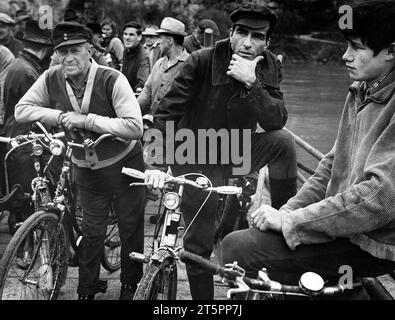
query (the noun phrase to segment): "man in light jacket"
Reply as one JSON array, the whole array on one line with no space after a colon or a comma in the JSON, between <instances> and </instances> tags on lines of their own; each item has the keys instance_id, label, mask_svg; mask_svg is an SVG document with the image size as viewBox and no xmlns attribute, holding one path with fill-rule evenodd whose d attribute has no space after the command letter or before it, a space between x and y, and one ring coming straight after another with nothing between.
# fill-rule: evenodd
<instances>
[{"instance_id":1,"label":"man in light jacket","mask_svg":"<svg viewBox=\"0 0 395 320\"><path fill-rule=\"evenodd\" d=\"M230 234L223 240L223 263L236 261L248 271L255 273L265 266L273 280L296 285L300 276L307 271L319 272L327 280L338 283L342 266L350 266L355 277L384 274L395 269L395 32L395 4L369 2L353 8L353 29L343 31L349 46L343 57L351 78L356 81L350 86L334 147L320 162L315 173L302 187L297 194L277 211L266 204L251 214L252 228Z\"/></svg>"}]
</instances>

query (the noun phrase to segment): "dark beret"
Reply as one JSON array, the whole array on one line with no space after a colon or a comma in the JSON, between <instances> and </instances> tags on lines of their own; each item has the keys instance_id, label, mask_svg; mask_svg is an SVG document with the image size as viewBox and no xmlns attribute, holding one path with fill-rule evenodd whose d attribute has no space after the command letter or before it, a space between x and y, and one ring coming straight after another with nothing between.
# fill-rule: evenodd
<instances>
[{"instance_id":1,"label":"dark beret","mask_svg":"<svg viewBox=\"0 0 395 320\"><path fill-rule=\"evenodd\" d=\"M53 31L53 44L56 50L57 49L62 46L63 46L88 42L90 43L92 39L92 32L87 28L80 24L76 22L64 22L57 25Z\"/></svg>"},{"instance_id":2,"label":"dark beret","mask_svg":"<svg viewBox=\"0 0 395 320\"><path fill-rule=\"evenodd\" d=\"M257 29L262 28L266 26L265 21L269 21L272 29L277 22L277 17L271 10L266 7L262 5L256 4L246 4L231 13L230 17L231 21L235 24L240 24L244 25L253 29Z\"/></svg>"}]
</instances>

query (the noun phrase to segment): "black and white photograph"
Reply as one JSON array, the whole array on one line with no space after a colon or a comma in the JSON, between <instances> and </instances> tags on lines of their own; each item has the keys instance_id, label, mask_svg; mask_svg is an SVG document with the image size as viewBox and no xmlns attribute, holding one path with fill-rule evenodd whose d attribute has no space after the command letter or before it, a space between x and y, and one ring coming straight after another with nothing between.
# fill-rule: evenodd
<instances>
[{"instance_id":1,"label":"black and white photograph","mask_svg":"<svg viewBox=\"0 0 395 320\"><path fill-rule=\"evenodd\" d=\"M251 319L255 308L275 303L279 311L291 301L316 303L320 301L395 300L395 0L17 0L0 0L0 300L130 300L149 319Z\"/></svg>"}]
</instances>

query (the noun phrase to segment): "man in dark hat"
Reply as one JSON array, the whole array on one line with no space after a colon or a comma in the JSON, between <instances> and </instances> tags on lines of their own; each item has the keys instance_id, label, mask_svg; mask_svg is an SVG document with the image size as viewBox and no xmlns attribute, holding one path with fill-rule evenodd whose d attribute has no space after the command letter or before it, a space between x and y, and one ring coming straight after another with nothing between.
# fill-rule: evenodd
<instances>
[{"instance_id":1,"label":"man in dark hat","mask_svg":"<svg viewBox=\"0 0 395 320\"><path fill-rule=\"evenodd\" d=\"M67 8L64 14L64 22L79 22L79 17L77 13L74 9L70 8Z\"/></svg>"},{"instance_id":2,"label":"man in dark hat","mask_svg":"<svg viewBox=\"0 0 395 320\"><path fill-rule=\"evenodd\" d=\"M49 31L40 29L37 21L29 20L27 23L27 30L22 35L23 49L8 71L5 81L4 88L4 96L5 114L4 125L5 135L11 137L29 133L32 128L30 124L15 123L14 112L15 106L28 90L32 86L42 73L41 63L51 46L51 35ZM27 146L18 149L12 153L8 163L9 177L10 186L18 183L22 185L24 192L29 193L31 190L31 181L35 176L35 172L31 158L31 147Z\"/></svg>"},{"instance_id":3,"label":"man in dark hat","mask_svg":"<svg viewBox=\"0 0 395 320\"><path fill-rule=\"evenodd\" d=\"M4 13L0 12L0 45L3 45L7 47L13 54L16 58L18 54L23 48L22 42L15 38L14 33L13 35L13 30L15 23L15 21L8 15Z\"/></svg>"},{"instance_id":4,"label":"man in dark hat","mask_svg":"<svg viewBox=\"0 0 395 320\"><path fill-rule=\"evenodd\" d=\"M282 78L280 62L267 48L277 17L264 6L248 4L241 7L231 14L233 25L229 38L217 42L215 46L193 52L173 82L170 90L162 99L154 116L154 126L166 136L167 124L172 123L176 129L190 129L197 138L199 130L228 132L229 143L223 148L210 148L210 141L198 141L194 156L188 155L187 165L184 158L168 163L176 176L192 172L200 172L208 176L214 186L222 185L225 179L232 175L241 175L256 171L268 164L272 206L278 208L296 193L296 178L297 174L295 145L293 137L282 129L288 118L279 84ZM184 247L188 250L209 259L212 252L218 197L212 194L184 236ZM205 271L195 266L187 264L187 273L193 299L213 299L213 277ZM189 225L207 195L185 187L183 206L183 215L186 225ZM146 172L149 180L156 186L164 182L164 174L159 171L154 170ZM233 160L234 148L237 148L237 154L243 154L243 169ZM211 164L213 152L220 159L224 159L222 163ZM242 146L240 145L241 130L248 134ZM231 128L240 134L235 137L230 134ZM266 131L256 131L257 124ZM182 142L175 142L177 148ZM172 146L174 141L168 141Z\"/></svg>"},{"instance_id":5,"label":"man in dark hat","mask_svg":"<svg viewBox=\"0 0 395 320\"><path fill-rule=\"evenodd\" d=\"M217 25L213 20L209 19L202 19L198 24L192 34L186 37L184 42L184 46L188 53L202 49L203 47L207 47L213 45L218 37L220 36L219 29Z\"/></svg>"},{"instance_id":6,"label":"man in dark hat","mask_svg":"<svg viewBox=\"0 0 395 320\"><path fill-rule=\"evenodd\" d=\"M123 29L123 40L125 48L123 58L122 72L127 78L132 88L135 92L139 92L143 89L144 85L147 80L151 70L149 57L142 44L142 27L138 22L132 21L127 23L126 23Z\"/></svg>"},{"instance_id":7,"label":"man in dark hat","mask_svg":"<svg viewBox=\"0 0 395 320\"><path fill-rule=\"evenodd\" d=\"M142 264L130 261L128 254L133 251L143 252L144 238L144 188L134 188L132 192L128 185L133 181L121 173L122 167L129 167L139 170L144 169L144 164L140 139L142 135L142 118L139 105L125 76L117 70L99 65L91 58L91 32L85 27L77 23L65 22L57 25L53 32L53 43L60 60L60 65L47 70L19 102L15 109L15 119L20 122L40 121L49 126L63 125L67 138L71 136L81 144L84 136L95 139L102 134L108 133L120 139L104 139L97 148L91 148L86 152L76 149L73 153L73 160L76 177L76 183L84 216L82 229L83 238L78 251L79 272L78 299L93 299L99 288L100 263L102 255L110 207L113 203L118 219L121 243L121 272L120 276L122 284L120 299L131 299L142 275Z\"/></svg>"},{"instance_id":8,"label":"man in dark hat","mask_svg":"<svg viewBox=\"0 0 395 320\"><path fill-rule=\"evenodd\" d=\"M26 22L31 19L31 17L25 10L21 9L15 12L15 19L14 34L16 38L21 38L23 35L23 33L26 29Z\"/></svg>"}]
</instances>

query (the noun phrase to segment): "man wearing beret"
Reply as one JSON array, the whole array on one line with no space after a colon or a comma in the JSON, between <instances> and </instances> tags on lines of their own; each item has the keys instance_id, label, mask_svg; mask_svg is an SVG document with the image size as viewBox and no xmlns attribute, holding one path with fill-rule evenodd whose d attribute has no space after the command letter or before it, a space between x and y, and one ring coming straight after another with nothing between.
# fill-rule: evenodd
<instances>
[{"instance_id":1,"label":"man wearing beret","mask_svg":"<svg viewBox=\"0 0 395 320\"><path fill-rule=\"evenodd\" d=\"M165 134L167 122L172 121L177 129L187 128L193 131L196 138L200 129L228 130L235 129L240 133L242 129L250 129L251 147L245 156L250 159L251 173L268 164L272 206L278 208L296 193L296 154L294 139L282 129L287 119L287 114L279 84L282 78L280 62L267 48L277 17L265 6L248 4L242 6L231 14L233 25L229 38L217 42L214 47L206 48L193 52L187 60L168 92L161 101L154 116L154 126ZM218 196L211 195L195 219L194 218L206 195L198 191L185 187L183 206L183 216L187 226L193 221L191 226L184 236L184 245L186 249L209 259L213 249L213 240L215 225L215 214L218 203ZM183 165L175 163L170 163L173 174L178 176L185 173L198 172L205 174L215 186L224 184L236 164L212 164L206 159L205 164L201 164L201 157L193 164ZM213 277L194 265L187 265L187 271L191 292L193 299L213 299ZM162 185L165 175L157 170L147 170L147 179L154 186ZM240 147L239 140L230 137L230 145ZM257 123L266 131L256 132ZM221 159L222 150L217 150L217 159ZM211 153L206 139L206 155ZM202 150L200 146L196 154Z\"/></svg>"},{"instance_id":2,"label":"man wearing beret","mask_svg":"<svg viewBox=\"0 0 395 320\"><path fill-rule=\"evenodd\" d=\"M144 188L135 188L132 196L129 187L131 180L120 172L124 166L140 170L144 168L140 139L142 135L142 118L139 106L132 90L125 76L114 69L98 65L91 57L91 32L76 22L65 22L57 25L53 32L53 44L60 58L60 65L46 71L19 102L15 109L15 117L18 122L27 122L40 121L50 126L63 125L67 136L71 136L82 142L83 137L90 136L95 139L102 134L109 133L120 139L105 139L97 147L85 152L78 149L73 150L73 161L76 172L76 182L80 196L84 218L82 227L83 237L78 249L79 272L78 299L93 299L99 284L100 264L107 225L108 214L113 201L118 220L121 242L121 299L132 299L135 290L142 274L142 264L131 262L127 254L133 251L142 251L144 242Z\"/></svg>"},{"instance_id":3,"label":"man wearing beret","mask_svg":"<svg viewBox=\"0 0 395 320\"><path fill-rule=\"evenodd\" d=\"M0 45L3 45L7 47L14 55L17 58L18 54L23 48L22 42L15 38L13 33L13 29L15 24L15 21L8 15L4 13L0 12Z\"/></svg>"}]
</instances>

